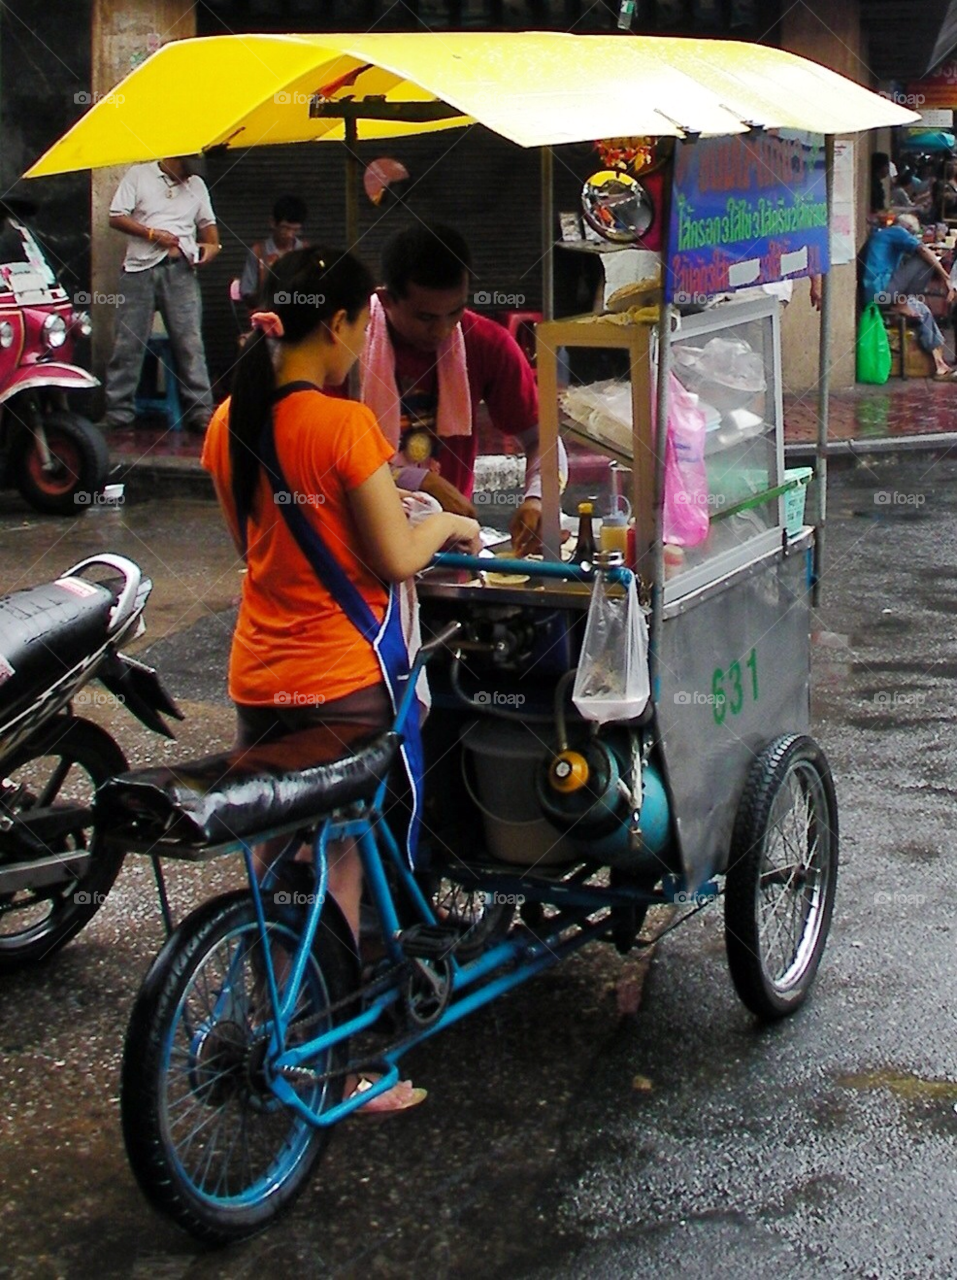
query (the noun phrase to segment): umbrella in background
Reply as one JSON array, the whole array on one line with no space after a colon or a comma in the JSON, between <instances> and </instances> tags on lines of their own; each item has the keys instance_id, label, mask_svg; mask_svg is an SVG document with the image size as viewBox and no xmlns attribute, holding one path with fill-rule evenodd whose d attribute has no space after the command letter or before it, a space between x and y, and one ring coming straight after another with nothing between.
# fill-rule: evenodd
<instances>
[{"instance_id":1,"label":"umbrella in background","mask_svg":"<svg viewBox=\"0 0 957 1280\"><path fill-rule=\"evenodd\" d=\"M949 152L955 149L955 135L944 131L934 130L910 134L902 144L904 149L921 151L929 153L936 152Z\"/></svg>"}]
</instances>

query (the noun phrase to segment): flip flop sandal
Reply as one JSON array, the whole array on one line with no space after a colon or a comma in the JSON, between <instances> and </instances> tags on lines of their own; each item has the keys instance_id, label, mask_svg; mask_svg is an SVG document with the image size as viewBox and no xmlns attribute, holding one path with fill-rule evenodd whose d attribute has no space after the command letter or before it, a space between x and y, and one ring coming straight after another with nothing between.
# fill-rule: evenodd
<instances>
[{"instance_id":1,"label":"flip flop sandal","mask_svg":"<svg viewBox=\"0 0 957 1280\"><path fill-rule=\"evenodd\" d=\"M428 1095L428 1091L424 1088L413 1086L410 1080L402 1080L383 1093L373 1098L356 1110L353 1115L384 1118L410 1109L422 1103ZM362 1074L351 1093L350 1098L368 1091L381 1079L381 1075L373 1074Z\"/></svg>"}]
</instances>

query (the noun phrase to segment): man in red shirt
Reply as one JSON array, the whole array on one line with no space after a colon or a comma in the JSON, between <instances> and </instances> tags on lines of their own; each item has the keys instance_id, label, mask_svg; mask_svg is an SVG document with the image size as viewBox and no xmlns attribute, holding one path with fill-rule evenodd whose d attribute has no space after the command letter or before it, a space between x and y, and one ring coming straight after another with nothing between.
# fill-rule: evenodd
<instances>
[{"instance_id":1,"label":"man in red shirt","mask_svg":"<svg viewBox=\"0 0 957 1280\"><path fill-rule=\"evenodd\" d=\"M383 286L378 290L364 363L362 395L397 448L393 467L399 487L428 492L448 511L475 517L472 498L477 450L477 409L484 401L494 428L520 440L526 453L525 495L511 522L512 539L519 554L538 549L541 518L541 494L537 389L534 374L520 348L504 327L466 308L471 284L470 254L464 238L451 227L417 225L394 236L383 253ZM567 459L560 443L559 467L567 476Z\"/></svg>"}]
</instances>

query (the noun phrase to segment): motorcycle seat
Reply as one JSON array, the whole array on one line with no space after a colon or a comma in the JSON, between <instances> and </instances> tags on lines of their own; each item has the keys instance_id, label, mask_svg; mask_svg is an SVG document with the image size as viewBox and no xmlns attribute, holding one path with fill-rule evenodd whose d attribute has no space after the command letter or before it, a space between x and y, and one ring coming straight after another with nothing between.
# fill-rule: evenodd
<instances>
[{"instance_id":1,"label":"motorcycle seat","mask_svg":"<svg viewBox=\"0 0 957 1280\"><path fill-rule=\"evenodd\" d=\"M0 729L107 642L111 609L116 602L116 593L104 586L75 576L15 592L0 598Z\"/></svg>"},{"instance_id":2,"label":"motorcycle seat","mask_svg":"<svg viewBox=\"0 0 957 1280\"><path fill-rule=\"evenodd\" d=\"M113 839L125 836L135 841L179 843L194 847L232 843L297 823L313 824L319 817L358 801L370 801L397 755L400 739L393 731L370 736L367 728L329 723L294 733L264 745L212 755L182 764L132 771L109 780L97 790L94 809L95 821Z\"/></svg>"}]
</instances>

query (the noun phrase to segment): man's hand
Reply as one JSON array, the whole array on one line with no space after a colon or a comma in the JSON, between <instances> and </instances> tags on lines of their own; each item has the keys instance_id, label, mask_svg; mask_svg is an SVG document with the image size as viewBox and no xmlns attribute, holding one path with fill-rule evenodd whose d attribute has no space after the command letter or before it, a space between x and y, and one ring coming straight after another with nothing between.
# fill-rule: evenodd
<instances>
[{"instance_id":1,"label":"man's hand","mask_svg":"<svg viewBox=\"0 0 957 1280\"><path fill-rule=\"evenodd\" d=\"M167 230L161 229L149 228L150 234L146 237L149 241L167 249L180 248L179 239L175 234Z\"/></svg>"},{"instance_id":2,"label":"man's hand","mask_svg":"<svg viewBox=\"0 0 957 1280\"><path fill-rule=\"evenodd\" d=\"M516 511L511 521L509 530L514 550L519 558L525 555L540 552L542 548L540 533L542 512L540 498L527 497Z\"/></svg>"},{"instance_id":3,"label":"man's hand","mask_svg":"<svg viewBox=\"0 0 957 1280\"><path fill-rule=\"evenodd\" d=\"M452 485L436 473L430 472L425 475L421 483L422 490L436 499L445 511L474 519L477 513L471 502Z\"/></svg>"}]
</instances>

